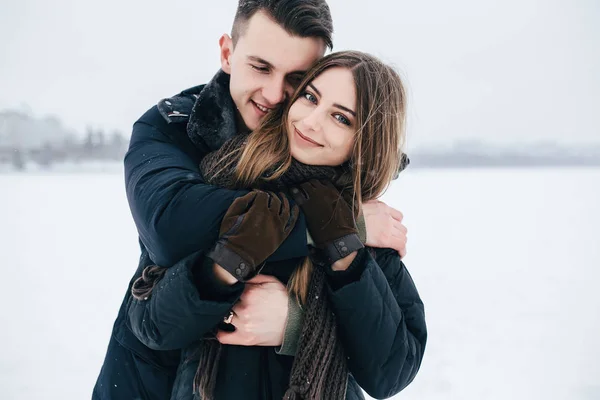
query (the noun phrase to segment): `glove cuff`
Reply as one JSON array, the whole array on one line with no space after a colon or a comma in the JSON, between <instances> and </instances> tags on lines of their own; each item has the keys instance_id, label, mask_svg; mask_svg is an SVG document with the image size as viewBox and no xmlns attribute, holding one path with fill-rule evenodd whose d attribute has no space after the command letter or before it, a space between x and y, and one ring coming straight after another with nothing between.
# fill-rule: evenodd
<instances>
[{"instance_id":1,"label":"glove cuff","mask_svg":"<svg viewBox=\"0 0 600 400\"><path fill-rule=\"evenodd\" d=\"M349 255L353 252L358 250L364 248L364 246L357 234L353 233L335 240L324 245L323 252L331 264Z\"/></svg>"},{"instance_id":2,"label":"glove cuff","mask_svg":"<svg viewBox=\"0 0 600 400\"><path fill-rule=\"evenodd\" d=\"M213 248L207 255L211 259L227 271L239 281L245 282L258 274L264 265L264 261L260 266L257 267L229 248L222 242L218 241Z\"/></svg>"}]
</instances>

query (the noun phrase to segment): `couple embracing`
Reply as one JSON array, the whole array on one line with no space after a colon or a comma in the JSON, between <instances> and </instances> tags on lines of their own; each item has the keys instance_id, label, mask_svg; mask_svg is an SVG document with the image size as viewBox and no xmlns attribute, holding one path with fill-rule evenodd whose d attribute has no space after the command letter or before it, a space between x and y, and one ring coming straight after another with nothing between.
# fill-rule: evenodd
<instances>
[{"instance_id":1,"label":"couple embracing","mask_svg":"<svg viewBox=\"0 0 600 400\"><path fill-rule=\"evenodd\" d=\"M427 336L423 305L414 283L401 258L406 254L406 233L401 213L376 200L408 162L403 152L406 98L402 82L395 70L371 55L351 50L324 55L332 46L333 27L329 8L324 0L240 0L230 35L219 38L221 69L209 83L186 90L153 106L134 125L129 151L125 158L127 196L140 239L141 257L115 322L102 369L93 392L93 399L217 399L364 399L361 388L375 398L388 398L412 382L421 364Z\"/></svg>"}]
</instances>

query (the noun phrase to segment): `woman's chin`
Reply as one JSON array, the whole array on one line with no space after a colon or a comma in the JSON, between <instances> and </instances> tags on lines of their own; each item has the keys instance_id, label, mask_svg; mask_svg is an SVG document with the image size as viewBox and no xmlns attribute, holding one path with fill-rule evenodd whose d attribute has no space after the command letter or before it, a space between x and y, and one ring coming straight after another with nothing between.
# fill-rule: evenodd
<instances>
[{"instance_id":1,"label":"woman's chin","mask_svg":"<svg viewBox=\"0 0 600 400\"><path fill-rule=\"evenodd\" d=\"M291 151L291 155L293 159L303 164L308 165L318 165L320 164L316 164L314 158L308 156L302 152L297 152Z\"/></svg>"},{"instance_id":2,"label":"woman's chin","mask_svg":"<svg viewBox=\"0 0 600 400\"><path fill-rule=\"evenodd\" d=\"M304 164L307 164L305 160L307 159L306 155L296 149L295 150L293 146L291 146L290 151L290 153L293 159Z\"/></svg>"}]
</instances>

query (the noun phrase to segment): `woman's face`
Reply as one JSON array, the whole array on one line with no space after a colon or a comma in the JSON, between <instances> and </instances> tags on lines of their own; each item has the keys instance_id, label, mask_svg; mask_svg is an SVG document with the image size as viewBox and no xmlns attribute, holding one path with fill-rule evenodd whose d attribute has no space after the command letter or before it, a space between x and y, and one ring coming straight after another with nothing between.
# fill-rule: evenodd
<instances>
[{"instance_id":1,"label":"woman's face","mask_svg":"<svg viewBox=\"0 0 600 400\"><path fill-rule=\"evenodd\" d=\"M354 135L357 130L356 123L356 98L354 78L348 69L340 67L335 67L326 70L314 79L305 89L289 110L287 131L292 157L307 165L334 166L342 164L350 158L354 142Z\"/></svg>"}]
</instances>

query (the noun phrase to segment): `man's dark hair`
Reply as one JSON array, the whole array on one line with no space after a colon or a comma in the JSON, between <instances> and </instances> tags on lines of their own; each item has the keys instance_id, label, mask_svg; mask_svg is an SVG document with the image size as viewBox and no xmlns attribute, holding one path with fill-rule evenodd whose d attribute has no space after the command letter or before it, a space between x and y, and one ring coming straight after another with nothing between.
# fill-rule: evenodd
<instances>
[{"instance_id":1,"label":"man's dark hair","mask_svg":"<svg viewBox=\"0 0 600 400\"><path fill-rule=\"evenodd\" d=\"M256 12L263 11L291 35L305 38L310 37L321 38L329 49L333 48L332 36L333 34L333 25L330 10L325 0L239 0L238 6L233 24L232 35L233 44L235 45L240 37L244 34L249 20Z\"/></svg>"}]
</instances>

